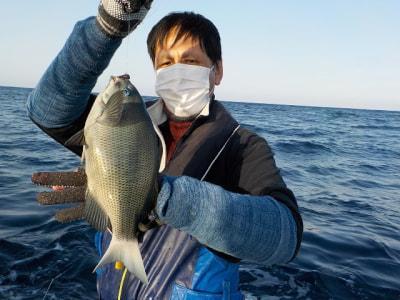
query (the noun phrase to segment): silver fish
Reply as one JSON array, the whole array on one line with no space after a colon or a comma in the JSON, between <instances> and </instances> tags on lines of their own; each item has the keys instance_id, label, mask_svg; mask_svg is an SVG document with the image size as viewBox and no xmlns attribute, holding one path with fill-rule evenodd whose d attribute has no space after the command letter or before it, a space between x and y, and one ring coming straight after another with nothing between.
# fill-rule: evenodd
<instances>
[{"instance_id":1,"label":"silver fish","mask_svg":"<svg viewBox=\"0 0 400 300\"><path fill-rule=\"evenodd\" d=\"M156 200L157 194L157 176L160 156L157 136L150 118L147 112L142 98L129 80L129 75L123 75L118 77L112 77L106 89L98 95L85 123L84 132L74 135L66 144L80 144L84 145L82 158L87 178L87 185L85 197L85 218L92 226L101 231L105 231L110 222L113 232L111 243L95 269L115 261L121 261L129 271L144 283L148 282L137 240L138 230L138 224L149 212Z\"/></svg>"}]
</instances>

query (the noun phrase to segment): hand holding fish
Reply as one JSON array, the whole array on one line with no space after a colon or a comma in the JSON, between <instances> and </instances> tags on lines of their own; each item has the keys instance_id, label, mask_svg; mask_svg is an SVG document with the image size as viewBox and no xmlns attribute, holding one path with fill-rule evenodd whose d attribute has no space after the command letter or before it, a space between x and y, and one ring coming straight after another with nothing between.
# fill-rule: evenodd
<instances>
[{"instance_id":1,"label":"hand holding fish","mask_svg":"<svg viewBox=\"0 0 400 300\"><path fill-rule=\"evenodd\" d=\"M33 173L31 179L34 184L42 186L51 187L53 191L39 192L37 195L37 201L42 205L54 205L78 203L78 205L59 210L55 215L56 220L61 223L67 223L85 219L84 209L85 193L87 181L86 175L83 168L78 168L77 171L63 172L39 172ZM152 212L138 224L138 229L143 233L152 228L162 225L162 223ZM159 177L159 182L161 182L161 177ZM154 203L155 208L156 203Z\"/></svg>"}]
</instances>

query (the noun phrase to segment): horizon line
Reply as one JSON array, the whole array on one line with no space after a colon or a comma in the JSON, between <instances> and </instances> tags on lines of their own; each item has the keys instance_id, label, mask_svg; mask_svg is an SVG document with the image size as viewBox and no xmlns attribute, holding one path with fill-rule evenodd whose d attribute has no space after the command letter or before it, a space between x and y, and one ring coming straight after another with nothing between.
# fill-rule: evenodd
<instances>
[{"instance_id":1,"label":"horizon line","mask_svg":"<svg viewBox=\"0 0 400 300\"><path fill-rule=\"evenodd\" d=\"M300 104L280 103L266 102L262 102L255 100L248 100L232 99L226 100L228 99L217 99L218 101L229 102L233 102L250 104L254 104L277 105L287 106L300 107L321 108L334 109L341 109L358 110L379 111L396 112L400 112L400 108L396 109L397 108L381 108L363 107L365 108L357 107L351 107L337 106L325 105L327 106L322 105ZM34 87L13 86L3 85L0 84L0 87L11 88L34 89ZM143 97L147 97L158 98L158 96L150 95L142 95Z\"/></svg>"}]
</instances>

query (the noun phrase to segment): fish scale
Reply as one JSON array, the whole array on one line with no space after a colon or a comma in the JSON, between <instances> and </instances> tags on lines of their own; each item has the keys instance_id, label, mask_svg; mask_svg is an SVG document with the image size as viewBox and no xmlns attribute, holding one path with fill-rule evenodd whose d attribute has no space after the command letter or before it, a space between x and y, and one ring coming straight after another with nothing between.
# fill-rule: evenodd
<instances>
[{"instance_id":1,"label":"fish scale","mask_svg":"<svg viewBox=\"0 0 400 300\"><path fill-rule=\"evenodd\" d=\"M90 165L86 164L86 171L88 175L88 186L90 190L94 191L95 197L99 199L105 199L101 204L105 211L117 211L119 207L122 212L129 214L132 218L118 218L112 223L113 227L113 233L119 236L121 228L126 228L128 232L132 233L131 237L136 235L136 229L134 225L137 223L136 219L140 212L139 208L143 207L145 203L140 203L132 201L135 205L125 205L119 199L123 198L142 199L143 202L151 190L142 187L151 187L151 181L156 170L149 168L144 162L154 160L154 157L150 157L152 151L146 147L141 146L139 150L137 144L137 140L143 140L144 137L138 136L134 136L136 132L143 132L147 126L127 126L120 128L108 128L97 123L91 130L90 137L94 138L88 150L85 150L85 156L88 161L93 161ZM114 148L106 147L111 139L113 140L115 149L128 149L125 151L115 151ZM92 174L103 174L102 180L90 181L90 178L98 178L98 176L92 176ZM118 220L130 221L129 225L125 224L117 224ZM102 149L101 155L95 150ZM124 163L129 160L131 165Z\"/></svg>"}]
</instances>

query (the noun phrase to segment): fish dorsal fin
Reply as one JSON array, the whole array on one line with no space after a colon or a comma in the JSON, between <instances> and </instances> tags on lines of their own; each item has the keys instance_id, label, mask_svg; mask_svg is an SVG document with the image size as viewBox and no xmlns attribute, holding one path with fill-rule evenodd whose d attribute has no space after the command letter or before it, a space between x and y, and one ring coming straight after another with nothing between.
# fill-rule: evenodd
<instances>
[{"instance_id":1,"label":"fish dorsal fin","mask_svg":"<svg viewBox=\"0 0 400 300\"><path fill-rule=\"evenodd\" d=\"M81 146L85 145L84 128L76 133L71 137L63 144L66 146Z\"/></svg>"},{"instance_id":2,"label":"fish dorsal fin","mask_svg":"<svg viewBox=\"0 0 400 300\"><path fill-rule=\"evenodd\" d=\"M124 97L123 93L121 91L114 93L107 102L104 107L103 113L100 117L99 119L100 123L111 124L118 124L121 118L122 112L122 107L123 107L121 103L122 102Z\"/></svg>"},{"instance_id":3,"label":"fish dorsal fin","mask_svg":"<svg viewBox=\"0 0 400 300\"><path fill-rule=\"evenodd\" d=\"M107 229L108 221L108 217L106 213L104 211L99 205L91 194L87 188L85 196L85 218L87 222L97 230L100 231L104 231Z\"/></svg>"}]
</instances>

